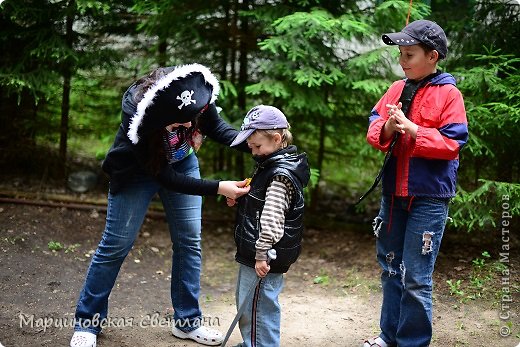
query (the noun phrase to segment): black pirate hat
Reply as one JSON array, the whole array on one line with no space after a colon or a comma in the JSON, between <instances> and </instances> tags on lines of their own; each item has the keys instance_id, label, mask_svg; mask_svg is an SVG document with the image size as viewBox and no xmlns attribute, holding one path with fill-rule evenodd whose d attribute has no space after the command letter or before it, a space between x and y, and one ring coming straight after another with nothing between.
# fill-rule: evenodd
<instances>
[{"instance_id":1,"label":"black pirate hat","mask_svg":"<svg viewBox=\"0 0 520 347\"><path fill-rule=\"evenodd\" d=\"M142 136L150 132L164 127L173 123L186 123L191 121L198 115L207 109L208 105L216 100L219 90L218 81L208 68L199 64L191 64L177 67L154 83L145 93L142 99L138 102L135 113L131 119L127 135L133 144L137 144Z\"/></svg>"}]
</instances>

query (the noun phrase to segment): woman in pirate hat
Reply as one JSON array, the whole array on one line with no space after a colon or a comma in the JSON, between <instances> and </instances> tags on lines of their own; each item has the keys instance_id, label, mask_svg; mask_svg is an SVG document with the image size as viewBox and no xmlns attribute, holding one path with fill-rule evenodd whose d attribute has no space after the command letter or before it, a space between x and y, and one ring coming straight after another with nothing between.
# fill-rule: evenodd
<instances>
[{"instance_id":1,"label":"woman in pirate hat","mask_svg":"<svg viewBox=\"0 0 520 347\"><path fill-rule=\"evenodd\" d=\"M110 177L110 186L105 230L87 272L85 282L78 301L75 316L75 332L70 343L70 347L96 347L96 336L107 322L108 299L123 261L133 245L144 219L149 203L158 192L164 207L172 242L171 300L173 305L175 322L172 333L179 338L191 339L205 345L217 345L223 340L220 332L201 325L201 312L199 304L201 257L201 214L202 196L219 194L234 199L248 192L244 182L205 180L200 178L199 166L196 153L204 135L222 144L229 146L238 133L220 117L214 104L219 91L218 81L206 67L198 64L191 64L177 67L159 68L132 84L124 94L122 101L122 121L113 144L102 165L103 169ZM240 150L249 151L245 144Z\"/></svg>"}]
</instances>

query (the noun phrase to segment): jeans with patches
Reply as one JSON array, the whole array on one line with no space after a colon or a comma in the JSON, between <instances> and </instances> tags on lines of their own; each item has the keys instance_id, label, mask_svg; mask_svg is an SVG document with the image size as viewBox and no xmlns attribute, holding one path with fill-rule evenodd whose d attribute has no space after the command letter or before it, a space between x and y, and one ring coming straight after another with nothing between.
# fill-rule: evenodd
<instances>
[{"instance_id":1,"label":"jeans with patches","mask_svg":"<svg viewBox=\"0 0 520 347\"><path fill-rule=\"evenodd\" d=\"M171 298L174 310L174 318L184 323L179 329L188 332L199 327L201 312L199 305L201 258L201 212L202 198L198 196L180 194L161 187L150 175L136 174L120 193L114 194L109 193L105 230L87 272L86 279L77 304L75 316L75 331L86 331L98 334L102 328L100 324L108 315L108 300L122 264L132 247L144 220L148 205L157 192L163 203L172 243ZM193 154L171 165L176 171L200 179L198 158ZM150 285L148 289L143 288L142 295L147 295L154 285Z\"/></svg>"},{"instance_id":2,"label":"jeans with patches","mask_svg":"<svg viewBox=\"0 0 520 347\"><path fill-rule=\"evenodd\" d=\"M429 346L432 335L432 291L433 285L432 276L436 259L438 254L447 218L449 199L441 199L425 197L399 197L383 195L381 202L381 209L373 224L374 232L376 236L377 258L382 270L381 278L383 295L380 323L381 332L380 336L389 346L410 347Z\"/></svg>"}]
</instances>

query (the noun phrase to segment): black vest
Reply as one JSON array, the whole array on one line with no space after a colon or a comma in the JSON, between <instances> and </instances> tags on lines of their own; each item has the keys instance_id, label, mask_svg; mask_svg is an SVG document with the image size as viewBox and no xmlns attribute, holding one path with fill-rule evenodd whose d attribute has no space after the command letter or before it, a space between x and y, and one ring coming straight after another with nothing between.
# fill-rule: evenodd
<instances>
[{"instance_id":1,"label":"black vest","mask_svg":"<svg viewBox=\"0 0 520 347\"><path fill-rule=\"evenodd\" d=\"M290 146L258 161L251 183L251 189L249 193L238 200L238 204L234 236L237 249L235 259L240 263L254 268L256 251L255 244L259 236L261 214L263 210L267 188L270 184L274 176L282 175L289 178L295 189L294 195L285 216L284 235L273 247L277 252L277 259L270 262L271 273L286 273L291 264L295 262L300 254L303 231L304 198L303 189L307 184L310 176L310 172L305 153L296 154L296 146Z\"/></svg>"}]
</instances>

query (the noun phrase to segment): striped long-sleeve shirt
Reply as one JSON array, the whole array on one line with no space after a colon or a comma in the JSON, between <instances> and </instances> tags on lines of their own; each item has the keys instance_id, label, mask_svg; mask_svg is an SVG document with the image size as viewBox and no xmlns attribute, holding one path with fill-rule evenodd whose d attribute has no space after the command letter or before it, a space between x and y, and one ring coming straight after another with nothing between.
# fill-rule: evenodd
<instances>
[{"instance_id":1,"label":"striped long-sleeve shirt","mask_svg":"<svg viewBox=\"0 0 520 347\"><path fill-rule=\"evenodd\" d=\"M284 236L285 216L295 191L291 181L287 177L279 175L274 177L266 192L264 208L261 214L259 238L256 243L256 260L267 260L267 251Z\"/></svg>"}]
</instances>

